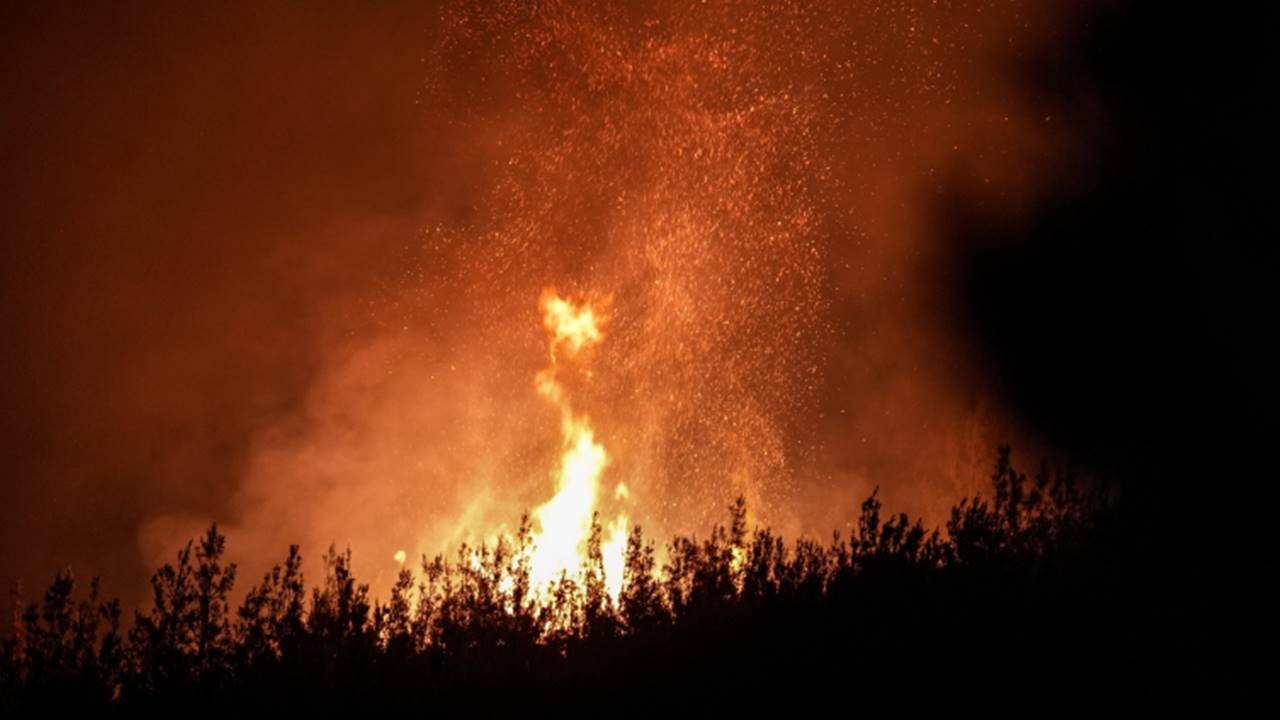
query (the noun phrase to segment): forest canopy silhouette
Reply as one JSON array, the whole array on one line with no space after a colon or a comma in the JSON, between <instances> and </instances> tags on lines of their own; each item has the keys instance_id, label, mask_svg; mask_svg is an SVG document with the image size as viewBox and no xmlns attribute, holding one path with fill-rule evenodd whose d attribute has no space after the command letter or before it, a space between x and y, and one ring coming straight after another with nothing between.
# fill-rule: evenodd
<instances>
[{"instance_id":1,"label":"forest canopy silhouette","mask_svg":"<svg viewBox=\"0 0 1280 720\"><path fill-rule=\"evenodd\" d=\"M917 663L944 662L952 679L991 672L990 662L1010 681L1088 667L1093 674L1140 659L1158 658L1167 643L1198 643L1193 627L1177 626L1179 602L1143 573L1153 551L1115 532L1125 506L1105 485L1082 486L1071 474L1044 465L1031 477L1016 469L1005 446L992 473L990 493L958 502L944 528L930 529L902 514L887 514L874 493L861 503L850 535L786 540L765 527L750 526L741 499L705 537L674 537L660 554L637 526L627 540L625 584L616 598L605 591L597 523L579 583L566 576L540 595L529 584L527 520L515 537L422 560L417 568L404 568L388 597L375 598L351 571L351 550L328 549L322 579L303 578L298 546L243 594L235 565L225 563L226 539L213 525L152 576L153 604L123 623L120 602L100 597L96 579L84 590L69 570L60 572L40 598L19 607L0 659L0 696L9 710L73 706L142 709L195 701L205 708L286 707L323 709L416 706L422 703L570 703L580 696L678 687L708 697L758 685L797 687L849 675L894 679ZM1196 672L1169 659L1169 670Z\"/></svg>"}]
</instances>

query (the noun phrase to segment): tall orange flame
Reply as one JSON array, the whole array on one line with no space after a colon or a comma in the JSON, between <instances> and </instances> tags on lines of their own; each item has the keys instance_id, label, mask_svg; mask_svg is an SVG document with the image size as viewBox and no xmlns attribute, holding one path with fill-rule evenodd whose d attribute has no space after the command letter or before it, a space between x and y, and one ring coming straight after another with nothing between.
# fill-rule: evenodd
<instances>
[{"instance_id":1,"label":"tall orange flame","mask_svg":"<svg viewBox=\"0 0 1280 720\"><path fill-rule=\"evenodd\" d=\"M603 318L590 303L575 304L561 297L551 288L543 291L540 303L544 326L550 335L549 345L550 365L535 376L535 388L560 410L564 449L557 474L555 496L533 511L537 526L534 531L530 564L530 581L535 590L544 593L560 577L580 580L593 523L597 517L602 476L608 463L608 453L596 440L589 418L574 412L557 377L560 357L573 361L583 350L601 342ZM620 512L605 528L607 535L600 541L605 590L616 600L621 590L628 517ZM620 482L614 492L615 499L626 500L630 491Z\"/></svg>"}]
</instances>

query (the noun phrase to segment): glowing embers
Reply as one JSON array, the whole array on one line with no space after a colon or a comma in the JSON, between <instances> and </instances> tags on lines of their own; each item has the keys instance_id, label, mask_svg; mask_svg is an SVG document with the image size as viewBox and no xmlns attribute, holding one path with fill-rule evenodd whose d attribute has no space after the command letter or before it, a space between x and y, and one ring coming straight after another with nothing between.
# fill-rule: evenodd
<instances>
[{"instance_id":1,"label":"glowing embers","mask_svg":"<svg viewBox=\"0 0 1280 720\"><path fill-rule=\"evenodd\" d=\"M604 338L601 329L604 319L590 303L575 304L548 288L543 292L540 303L544 325L550 336L549 345L550 365L535 376L535 387L560 410L564 446L556 476L556 491L551 500L534 510L535 522L530 563L530 583L536 594L546 597L557 580L563 578L581 582L584 569L599 566L607 593L616 600L621 590L628 521L627 515L621 511L603 530L608 534L599 541L600 558L590 558L592 525L597 519L602 477L608 462L607 451L596 441L588 417L574 413L557 375L561 359L573 361L587 356L580 352L597 344ZM620 482L614 492L614 500L625 502L630 494Z\"/></svg>"}]
</instances>

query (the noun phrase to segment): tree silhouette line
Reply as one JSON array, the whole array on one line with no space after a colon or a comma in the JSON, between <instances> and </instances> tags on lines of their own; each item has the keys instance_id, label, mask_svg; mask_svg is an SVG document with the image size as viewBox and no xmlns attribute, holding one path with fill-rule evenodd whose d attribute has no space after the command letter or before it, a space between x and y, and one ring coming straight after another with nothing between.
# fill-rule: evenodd
<instances>
[{"instance_id":1,"label":"tree silhouette line","mask_svg":"<svg viewBox=\"0 0 1280 720\"><path fill-rule=\"evenodd\" d=\"M743 499L729 507L729 521L703 538L677 536L667 545L664 562L638 526L628 537L622 590L615 599L605 588L600 525L595 523L582 572L541 591L529 583L530 524L526 515L515 535L481 547L461 546L453 557L424 558L417 572L404 568L386 598L376 600L351 571L351 551L325 553L323 581L308 590L297 545L232 607L237 566L224 562L226 539L214 525L152 576L153 605L122 629L120 602L101 598L96 579L81 600L71 570L60 571L39 601L16 606L13 629L0 651L0 709L74 707L275 707L327 709L418 706L422 703L566 703L576 698L636 696L636 691L686 688L707 696L892 677L904 678L941 671L1028 679L1051 668L1110 668L1159 655L1165 627L1150 617L1163 600L1137 572L1150 545L1122 530L1124 506L1100 486L1082 487L1072 475L1043 466L1031 479L1014 469L1008 447L1001 447L993 474L991 496L966 499L953 507L944 528L930 531L904 514L886 515L875 492L863 502L850 536L787 541L766 527L749 528Z\"/></svg>"}]
</instances>

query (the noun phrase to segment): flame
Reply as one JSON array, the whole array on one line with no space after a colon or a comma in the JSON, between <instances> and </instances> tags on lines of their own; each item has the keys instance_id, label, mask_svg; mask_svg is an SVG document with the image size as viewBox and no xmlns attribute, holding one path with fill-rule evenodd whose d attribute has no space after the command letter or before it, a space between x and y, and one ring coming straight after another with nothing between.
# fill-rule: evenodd
<instances>
[{"instance_id":1,"label":"flame","mask_svg":"<svg viewBox=\"0 0 1280 720\"><path fill-rule=\"evenodd\" d=\"M569 446L562 457L556 496L534 512L541 532L535 537L531 569L531 582L536 586L545 586L564 573L573 577L581 564L581 550L588 538L598 492L599 480L608 459L604 448L594 441L590 428L583 423L573 423L573 427L566 428L566 442Z\"/></svg>"},{"instance_id":2,"label":"flame","mask_svg":"<svg viewBox=\"0 0 1280 720\"><path fill-rule=\"evenodd\" d=\"M627 529L628 519L625 514L620 514L609 526L609 535L602 545L602 556L605 588L612 599L616 602L622 591L625 556L627 541Z\"/></svg>"},{"instance_id":3,"label":"flame","mask_svg":"<svg viewBox=\"0 0 1280 720\"><path fill-rule=\"evenodd\" d=\"M545 328L552 333L550 349L553 366L556 360L556 351L562 345L566 346L568 357L572 357L585 347L599 342L602 337L596 313L589 303L576 308L572 303L559 297L553 288L548 288L542 293L541 304L544 315L543 319Z\"/></svg>"},{"instance_id":4,"label":"flame","mask_svg":"<svg viewBox=\"0 0 1280 720\"><path fill-rule=\"evenodd\" d=\"M592 525L597 518L602 476L608 463L608 455L603 445L596 441L589 419L574 412L557 377L560 353L572 360L583 350L601 342L603 319L589 303L575 304L549 288L543 291L540 303L544 326L550 335L549 347L550 365L535 376L536 389L560 410L564 449L557 474L555 495L532 513L537 523L533 537L530 565L530 582L535 589L545 594L553 582L563 577L579 580L587 563ZM600 542L605 590L615 601L621 590L628 517L620 512L607 526L608 536ZM616 500L625 500L630 495L626 486L620 482L613 493Z\"/></svg>"}]
</instances>

